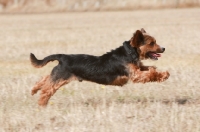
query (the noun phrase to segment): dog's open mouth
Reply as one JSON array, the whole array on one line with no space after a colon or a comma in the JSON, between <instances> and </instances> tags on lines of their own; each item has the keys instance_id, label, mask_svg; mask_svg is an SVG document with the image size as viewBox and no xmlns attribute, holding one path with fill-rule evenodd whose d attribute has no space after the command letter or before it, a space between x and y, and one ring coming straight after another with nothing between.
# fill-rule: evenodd
<instances>
[{"instance_id":1,"label":"dog's open mouth","mask_svg":"<svg viewBox=\"0 0 200 132\"><path fill-rule=\"evenodd\" d=\"M161 54L153 52L148 52L147 54L148 58L152 59L153 60L158 60L158 57L161 57Z\"/></svg>"}]
</instances>

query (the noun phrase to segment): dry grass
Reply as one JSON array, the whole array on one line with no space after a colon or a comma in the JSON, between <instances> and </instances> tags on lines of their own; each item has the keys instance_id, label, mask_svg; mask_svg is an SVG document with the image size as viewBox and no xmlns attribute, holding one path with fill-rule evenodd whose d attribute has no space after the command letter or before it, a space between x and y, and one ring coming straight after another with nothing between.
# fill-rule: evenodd
<instances>
[{"instance_id":1,"label":"dry grass","mask_svg":"<svg viewBox=\"0 0 200 132\"><path fill-rule=\"evenodd\" d=\"M107 12L85 13L52 14L22 15L0 15L0 47L1 51L0 58L0 78L1 82L0 103L0 132L26 132L31 131L51 132L55 131L64 132L146 132L200 132L200 84L199 80L200 76L200 47L199 43L200 37L200 9L181 9L177 10L164 10L124 12ZM42 58L50 54L59 53L64 53L68 54L82 53L100 55L108 51L121 45L124 40L128 40L131 36L133 32L142 27L156 38L158 43L166 48L166 52L162 56L159 61L143 61L147 64L155 65L161 70L168 70L171 74L170 78L164 83L159 83L137 84L130 83L123 87L104 86L89 82L73 82L63 87L52 97L48 106L45 110L37 106L38 95L32 97L30 93L32 86L43 76L49 74L51 70L58 62L50 63L42 69L36 69L31 66L29 60L29 52L35 53L38 58Z\"/></svg>"}]
</instances>

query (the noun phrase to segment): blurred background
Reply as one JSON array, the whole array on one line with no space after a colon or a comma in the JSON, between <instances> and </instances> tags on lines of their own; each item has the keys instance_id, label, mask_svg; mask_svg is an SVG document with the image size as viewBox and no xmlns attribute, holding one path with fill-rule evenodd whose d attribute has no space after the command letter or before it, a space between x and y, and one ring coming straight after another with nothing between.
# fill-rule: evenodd
<instances>
[{"instance_id":1,"label":"blurred background","mask_svg":"<svg viewBox=\"0 0 200 132\"><path fill-rule=\"evenodd\" d=\"M200 49L200 0L0 0L0 93L0 132L200 132ZM29 58L30 53L34 53L39 60L51 54L82 54L101 55L122 45L123 42L130 39L135 31L143 28L151 35L156 38L157 43L167 49L158 61L147 60L143 61L145 65L155 65L159 71L169 71L170 75L169 79L164 82L160 83L133 84L131 81L126 85L122 87L114 86L107 86L85 81L81 83L75 81L61 87L50 100L46 109L41 109L37 103L40 94L31 95L31 90L35 83L45 76L50 74L52 68L58 64L57 60L40 69L34 68L31 64Z\"/></svg>"},{"instance_id":2,"label":"blurred background","mask_svg":"<svg viewBox=\"0 0 200 132\"><path fill-rule=\"evenodd\" d=\"M200 0L139 0L141 1L135 0L0 0L0 12L3 13L37 13L52 12L56 12L77 11L100 11L121 10L127 10L144 9L148 9L169 8L173 8L194 7L199 7L200 5Z\"/></svg>"}]
</instances>

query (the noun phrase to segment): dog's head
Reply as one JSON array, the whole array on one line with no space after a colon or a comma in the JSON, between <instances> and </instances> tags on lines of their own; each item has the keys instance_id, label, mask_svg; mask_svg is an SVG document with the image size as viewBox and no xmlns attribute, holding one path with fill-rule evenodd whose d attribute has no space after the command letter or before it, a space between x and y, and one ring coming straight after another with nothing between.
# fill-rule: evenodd
<instances>
[{"instance_id":1,"label":"dog's head","mask_svg":"<svg viewBox=\"0 0 200 132\"><path fill-rule=\"evenodd\" d=\"M166 49L162 47L157 44L155 38L146 33L146 31L142 28L141 30L137 30L133 35L133 36L130 41L130 45L133 47L136 47L138 52L140 56L140 58L141 60L146 59L158 60L159 59L157 58L162 56L158 53L163 53L165 50Z\"/></svg>"}]
</instances>

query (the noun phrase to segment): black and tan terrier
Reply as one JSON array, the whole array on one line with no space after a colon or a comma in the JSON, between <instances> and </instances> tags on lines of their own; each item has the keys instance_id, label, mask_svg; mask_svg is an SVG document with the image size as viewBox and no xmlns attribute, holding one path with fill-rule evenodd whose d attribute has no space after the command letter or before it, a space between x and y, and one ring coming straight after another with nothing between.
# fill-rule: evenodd
<instances>
[{"instance_id":1,"label":"black and tan terrier","mask_svg":"<svg viewBox=\"0 0 200 132\"><path fill-rule=\"evenodd\" d=\"M38 90L41 90L40 98L38 104L42 106L46 106L51 96L62 86L74 80L80 81L84 80L106 85L113 85L122 86L130 80L135 83L143 83L156 81L161 82L168 79L169 75L168 71L164 72L158 72L155 67L151 66L144 66L141 62L141 60L148 59L158 60L161 55L158 53L164 53L165 49L157 44L155 38L146 33L147 32L143 29L136 31L133 36L129 41L124 41L123 45L107 53L100 56L96 56L83 54L72 54L68 55L64 54L56 54L48 56L41 60L38 60L31 52L30 57L31 62L34 67L39 68L45 66L48 62L56 60L59 62L57 66L54 67L50 75L48 75L35 84L32 90L32 95L36 94Z\"/></svg>"}]
</instances>

